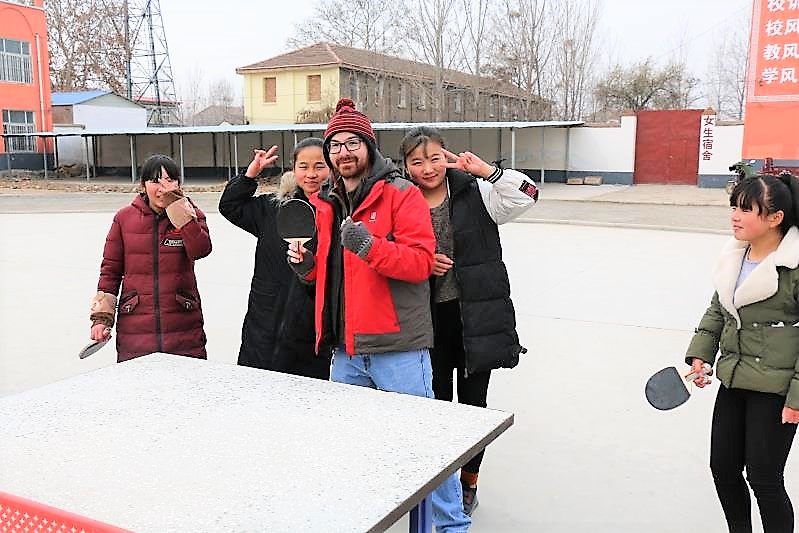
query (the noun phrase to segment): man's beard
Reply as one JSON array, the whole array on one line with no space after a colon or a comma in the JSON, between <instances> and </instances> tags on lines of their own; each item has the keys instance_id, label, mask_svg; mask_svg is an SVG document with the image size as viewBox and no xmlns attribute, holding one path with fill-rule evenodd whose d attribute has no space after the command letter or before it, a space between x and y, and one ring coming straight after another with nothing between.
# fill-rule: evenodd
<instances>
[{"instance_id":1,"label":"man's beard","mask_svg":"<svg viewBox=\"0 0 799 533\"><path fill-rule=\"evenodd\" d=\"M362 177L366 172L369 166L364 162L357 158L352 158L344 165L340 161L337 170L340 176L344 178L353 178ZM342 169L342 166L346 167Z\"/></svg>"}]
</instances>

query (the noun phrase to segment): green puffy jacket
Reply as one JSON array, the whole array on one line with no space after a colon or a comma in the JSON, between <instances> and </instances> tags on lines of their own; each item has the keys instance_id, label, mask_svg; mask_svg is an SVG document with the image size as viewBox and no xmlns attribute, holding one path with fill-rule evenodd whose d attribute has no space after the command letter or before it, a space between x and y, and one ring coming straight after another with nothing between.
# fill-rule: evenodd
<instances>
[{"instance_id":1,"label":"green puffy jacket","mask_svg":"<svg viewBox=\"0 0 799 533\"><path fill-rule=\"evenodd\" d=\"M781 394L786 397L786 406L799 410L799 268L799 230L793 226L783 238L778 248L758 264L736 291L736 284L747 243L733 240L723 249L713 279L716 292L696 331L687 351L686 361L689 365L692 358L698 358L712 365L716 362L716 355L720 351L716 367L716 375L726 387Z\"/></svg>"}]
</instances>

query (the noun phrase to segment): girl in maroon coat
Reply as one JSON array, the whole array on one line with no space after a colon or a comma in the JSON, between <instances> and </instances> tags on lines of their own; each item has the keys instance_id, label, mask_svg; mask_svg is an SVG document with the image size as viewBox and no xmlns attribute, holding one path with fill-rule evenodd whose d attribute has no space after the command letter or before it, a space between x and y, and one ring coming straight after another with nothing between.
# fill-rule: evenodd
<instances>
[{"instance_id":1,"label":"girl in maroon coat","mask_svg":"<svg viewBox=\"0 0 799 533\"><path fill-rule=\"evenodd\" d=\"M117 343L118 362L155 352L206 358L206 338L203 328L203 318L193 262L211 253L211 243L205 216L180 190L181 178L176 162L164 155L153 155L144 162L140 171L142 192L135 197L132 203L117 212L105 242L97 293L91 307L91 339L102 340L109 338L116 315Z\"/></svg>"}]
</instances>

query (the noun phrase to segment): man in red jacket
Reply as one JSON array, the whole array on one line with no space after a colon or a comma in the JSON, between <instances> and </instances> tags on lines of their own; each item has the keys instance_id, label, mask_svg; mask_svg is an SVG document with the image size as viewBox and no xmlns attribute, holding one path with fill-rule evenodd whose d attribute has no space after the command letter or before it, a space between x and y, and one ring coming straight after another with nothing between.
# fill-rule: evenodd
<instances>
[{"instance_id":1,"label":"man in red jacket","mask_svg":"<svg viewBox=\"0 0 799 533\"><path fill-rule=\"evenodd\" d=\"M290 264L304 281L315 284L316 298L315 317L317 346L327 344L335 346L331 374L333 381L432 398L432 372L429 352L433 339L428 279L434 266L435 239L428 206L419 190L377 149L375 136L369 118L357 111L351 99L340 99L326 129L323 152L334 176L310 201L315 205L318 244L316 254L292 244L288 252ZM438 532L458 533L468 531L471 519L463 513L461 487L457 475L453 474L432 494L433 518Z\"/></svg>"}]
</instances>

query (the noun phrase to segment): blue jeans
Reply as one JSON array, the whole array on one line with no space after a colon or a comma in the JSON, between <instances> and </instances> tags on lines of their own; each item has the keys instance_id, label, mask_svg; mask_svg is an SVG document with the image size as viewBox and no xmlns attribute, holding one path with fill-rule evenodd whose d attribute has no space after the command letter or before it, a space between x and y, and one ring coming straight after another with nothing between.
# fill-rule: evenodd
<instances>
[{"instance_id":1,"label":"blue jeans","mask_svg":"<svg viewBox=\"0 0 799 533\"><path fill-rule=\"evenodd\" d=\"M343 348L339 346L334 353L331 372L331 381L373 388L385 391L424 397L433 398L432 383L432 370L429 353L427 349L404 352L390 352L379 354L349 356ZM456 472L448 478L432 492L432 517L438 533L459 533L468 531L471 520L463 511L461 483Z\"/></svg>"}]
</instances>

